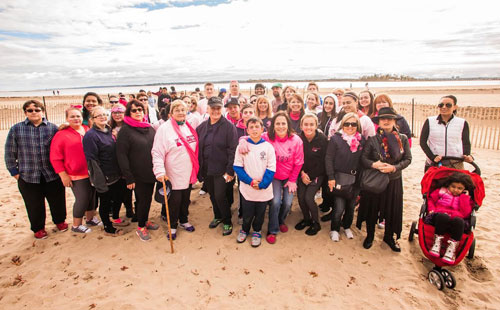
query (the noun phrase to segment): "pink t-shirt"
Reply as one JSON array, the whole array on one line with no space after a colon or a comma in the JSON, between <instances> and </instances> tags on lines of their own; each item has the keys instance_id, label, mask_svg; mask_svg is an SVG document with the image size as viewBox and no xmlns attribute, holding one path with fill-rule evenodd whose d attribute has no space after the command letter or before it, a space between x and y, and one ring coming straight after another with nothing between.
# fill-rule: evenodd
<instances>
[{"instance_id":1,"label":"pink t-shirt","mask_svg":"<svg viewBox=\"0 0 500 310\"><path fill-rule=\"evenodd\" d=\"M274 147L276 156L276 172L273 178L280 180L285 180L287 179L292 182L296 182L300 171L304 162L303 143L300 137L294 134L290 137L280 138L276 136L274 141L270 140L267 132L263 133L262 138L269 142Z\"/></svg>"}]
</instances>

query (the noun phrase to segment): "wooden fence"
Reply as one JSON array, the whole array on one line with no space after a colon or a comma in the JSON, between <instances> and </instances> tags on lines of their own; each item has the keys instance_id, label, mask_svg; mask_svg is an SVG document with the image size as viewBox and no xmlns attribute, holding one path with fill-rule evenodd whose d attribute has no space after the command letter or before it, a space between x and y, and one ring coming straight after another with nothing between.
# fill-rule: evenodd
<instances>
[{"instance_id":1,"label":"wooden fence","mask_svg":"<svg viewBox=\"0 0 500 310\"><path fill-rule=\"evenodd\" d=\"M470 133L472 148L478 148L500 150L500 107L489 108L481 107L469 107L459 107L457 115L466 119L470 126ZM414 102L394 103L396 111L405 117L409 124L414 137L418 138L423 124L428 117L433 115L437 115L438 111L436 105L425 105ZM45 103L47 119L56 124L60 124L65 122L65 115L64 111L72 104L82 104L82 100L68 99L62 99L57 97L47 97L35 98ZM25 119L25 115L21 109L23 102L16 102L14 98L11 102L0 103L0 130L8 130L12 125ZM110 108L109 100L106 96L102 96L105 108Z\"/></svg>"}]
</instances>

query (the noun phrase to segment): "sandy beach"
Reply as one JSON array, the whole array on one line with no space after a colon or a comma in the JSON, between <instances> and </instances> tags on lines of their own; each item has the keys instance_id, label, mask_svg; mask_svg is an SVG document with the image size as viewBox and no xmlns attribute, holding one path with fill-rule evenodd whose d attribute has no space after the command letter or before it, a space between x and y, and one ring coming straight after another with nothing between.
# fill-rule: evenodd
<instances>
[{"instance_id":1,"label":"sandy beach","mask_svg":"<svg viewBox=\"0 0 500 310\"><path fill-rule=\"evenodd\" d=\"M451 269L458 281L457 288L439 291L427 281L427 273L433 266L422 254L416 239L412 244L407 241L411 221L416 220L422 202L419 183L423 174L424 155L416 142L412 149L414 159L409 168L404 171L404 229L400 243L403 251L397 255L382 242L383 230L377 229L374 246L368 251L361 246L366 232L354 228L355 240L347 240L344 236L338 244L328 239L329 223L322 223L322 229L318 235L311 237L292 228L302 218L296 199L287 221L291 231L279 235L276 245L270 245L265 242L258 248L252 248L249 243L236 244L236 231L229 237L222 236L220 227L212 230L207 227L213 215L208 196L199 196L197 188L191 193L190 221L197 227L194 233L180 231L172 255L166 235L167 225L160 220L160 204L154 203L149 217L161 224L160 230L151 233L153 240L148 243L141 242L134 233L135 225L126 226L127 234L120 237L105 236L99 228L84 236L69 232L56 232L48 211L46 228L49 233L49 239L35 241L30 230L24 205L15 180L7 173L3 160L0 169L0 309L142 309L147 308L168 309L223 309L251 307L257 309L325 309L339 306L343 308L372 309L497 309L500 305L500 287L496 284L500 273L500 234L495 227L499 208L495 202L500 193L500 158L498 151L475 149L473 154L482 169L486 190L486 199L478 214L476 257L472 260L464 259L461 264ZM67 190L68 221L71 221L73 195ZM4 145L7 132L0 133L0 145ZM233 224L237 215L233 212Z\"/></svg>"}]
</instances>

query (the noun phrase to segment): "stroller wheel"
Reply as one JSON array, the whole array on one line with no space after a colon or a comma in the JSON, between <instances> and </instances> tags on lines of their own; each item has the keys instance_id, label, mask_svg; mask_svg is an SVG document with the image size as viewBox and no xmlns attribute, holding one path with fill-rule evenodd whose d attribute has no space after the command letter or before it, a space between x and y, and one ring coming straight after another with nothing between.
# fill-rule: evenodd
<instances>
[{"instance_id":1,"label":"stroller wheel","mask_svg":"<svg viewBox=\"0 0 500 310\"><path fill-rule=\"evenodd\" d=\"M431 270L428 274L428 278L429 282L435 286L438 290L442 290L443 289L445 285L445 281L443 277L439 271L435 270Z\"/></svg>"},{"instance_id":2,"label":"stroller wheel","mask_svg":"<svg viewBox=\"0 0 500 310\"><path fill-rule=\"evenodd\" d=\"M442 268L440 271L442 276L443 276L445 285L447 288L453 289L456 285L456 280L451 272L446 269Z\"/></svg>"},{"instance_id":3,"label":"stroller wheel","mask_svg":"<svg viewBox=\"0 0 500 310\"><path fill-rule=\"evenodd\" d=\"M468 253L467 258L471 259L474 258L475 247L476 243L476 239L474 239L469 249Z\"/></svg>"},{"instance_id":4,"label":"stroller wheel","mask_svg":"<svg viewBox=\"0 0 500 310\"><path fill-rule=\"evenodd\" d=\"M410 242L414 240L414 235L417 231L416 226L417 226L417 222L415 221L413 221L410 229L409 238L408 236L408 241L410 241Z\"/></svg>"}]
</instances>

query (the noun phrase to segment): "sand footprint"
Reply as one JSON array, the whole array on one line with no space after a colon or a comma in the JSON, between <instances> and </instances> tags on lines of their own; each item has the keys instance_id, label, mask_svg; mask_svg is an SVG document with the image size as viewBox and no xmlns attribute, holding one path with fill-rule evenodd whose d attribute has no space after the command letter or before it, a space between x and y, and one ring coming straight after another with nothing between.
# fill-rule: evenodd
<instances>
[{"instance_id":1,"label":"sand footprint","mask_svg":"<svg viewBox=\"0 0 500 310\"><path fill-rule=\"evenodd\" d=\"M469 276L474 280L480 282L485 282L490 281L494 278L492 274L484 263L482 259L477 256L472 259L473 260L466 259L465 262L467 269L469 272Z\"/></svg>"}]
</instances>

